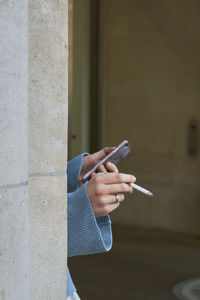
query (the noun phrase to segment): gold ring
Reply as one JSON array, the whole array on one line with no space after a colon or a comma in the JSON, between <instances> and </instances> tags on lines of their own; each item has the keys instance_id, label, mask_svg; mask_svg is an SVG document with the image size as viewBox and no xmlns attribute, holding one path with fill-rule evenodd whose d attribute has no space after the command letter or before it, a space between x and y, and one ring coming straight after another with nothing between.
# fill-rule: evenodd
<instances>
[{"instance_id":1,"label":"gold ring","mask_svg":"<svg viewBox=\"0 0 200 300\"><path fill-rule=\"evenodd\" d=\"M116 196L116 202L119 202L119 197L117 193Z\"/></svg>"}]
</instances>

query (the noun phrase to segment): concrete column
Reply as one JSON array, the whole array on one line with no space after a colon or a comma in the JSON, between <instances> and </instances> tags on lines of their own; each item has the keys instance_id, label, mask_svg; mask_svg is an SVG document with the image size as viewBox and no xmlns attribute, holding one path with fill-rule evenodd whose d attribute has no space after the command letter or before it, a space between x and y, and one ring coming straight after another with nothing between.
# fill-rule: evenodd
<instances>
[{"instance_id":1,"label":"concrete column","mask_svg":"<svg viewBox=\"0 0 200 300\"><path fill-rule=\"evenodd\" d=\"M67 191L66 180L67 148L67 29L67 0L54 1L48 0L29 0L29 7L29 119L29 175L30 197L30 281L31 300L47 299L50 300L61 299L66 299L66 279L67 257L67 223L66 219L67 211L66 204L67 200L66 195Z\"/></svg>"},{"instance_id":2,"label":"concrete column","mask_svg":"<svg viewBox=\"0 0 200 300\"><path fill-rule=\"evenodd\" d=\"M28 0L22 0L14 1L8 0L1 0L0 3L0 105L0 300L25 300L29 299L29 281L28 277L29 265L29 229L28 206L28 99L28 31Z\"/></svg>"}]
</instances>

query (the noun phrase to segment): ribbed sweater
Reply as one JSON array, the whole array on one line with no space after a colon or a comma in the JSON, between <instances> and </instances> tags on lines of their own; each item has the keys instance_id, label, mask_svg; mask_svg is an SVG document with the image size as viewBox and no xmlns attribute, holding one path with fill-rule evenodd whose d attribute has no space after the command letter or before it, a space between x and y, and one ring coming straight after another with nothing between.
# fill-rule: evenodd
<instances>
[{"instance_id":1,"label":"ribbed sweater","mask_svg":"<svg viewBox=\"0 0 200 300\"><path fill-rule=\"evenodd\" d=\"M68 209L67 207L68 215L68 256L83 255L109 251L112 246L112 240L111 223L110 219L108 215L96 219L88 196L86 187L87 183L80 187L78 185L78 179L82 168L83 156L88 154L85 153L80 155L68 162L67 168L68 188ZM71 277L69 270L67 270L67 296L72 295L76 290Z\"/></svg>"}]
</instances>

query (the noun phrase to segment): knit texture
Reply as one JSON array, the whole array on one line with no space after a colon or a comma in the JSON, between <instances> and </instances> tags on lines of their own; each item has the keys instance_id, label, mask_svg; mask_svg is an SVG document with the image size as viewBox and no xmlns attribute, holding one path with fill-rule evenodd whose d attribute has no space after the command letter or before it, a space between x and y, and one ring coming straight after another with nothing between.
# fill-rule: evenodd
<instances>
[{"instance_id":1,"label":"knit texture","mask_svg":"<svg viewBox=\"0 0 200 300\"><path fill-rule=\"evenodd\" d=\"M80 187L77 186L78 179L82 166L82 162L83 156L88 154L84 154L80 155L68 163L68 172L67 170L68 178L68 256L81 255L91 254L108 251L112 248L112 240L111 223L110 219L108 215L96 219L87 193L87 183ZM69 271L68 270L67 277L67 295L72 295L76 290L71 278Z\"/></svg>"}]
</instances>

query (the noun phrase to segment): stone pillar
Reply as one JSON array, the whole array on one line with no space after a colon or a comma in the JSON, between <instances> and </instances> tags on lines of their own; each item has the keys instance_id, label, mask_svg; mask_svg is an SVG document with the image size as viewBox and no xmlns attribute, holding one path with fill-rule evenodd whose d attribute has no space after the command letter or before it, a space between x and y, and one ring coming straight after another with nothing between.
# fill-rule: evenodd
<instances>
[{"instance_id":1,"label":"stone pillar","mask_svg":"<svg viewBox=\"0 0 200 300\"><path fill-rule=\"evenodd\" d=\"M28 88L28 4L28 0L20 0L16 1L6 0L0 0L0 70L1 68L0 77L0 300L25 300L29 299L29 280L28 276L29 268L29 229L28 206Z\"/></svg>"},{"instance_id":2,"label":"stone pillar","mask_svg":"<svg viewBox=\"0 0 200 300\"><path fill-rule=\"evenodd\" d=\"M67 223L66 192L67 136L67 16L67 0L54 1L48 0L29 0L29 7L29 116L29 176L30 198L30 284L31 300L40 299L44 299L53 300L58 299L62 300L66 299L66 279L67 257Z\"/></svg>"}]
</instances>

